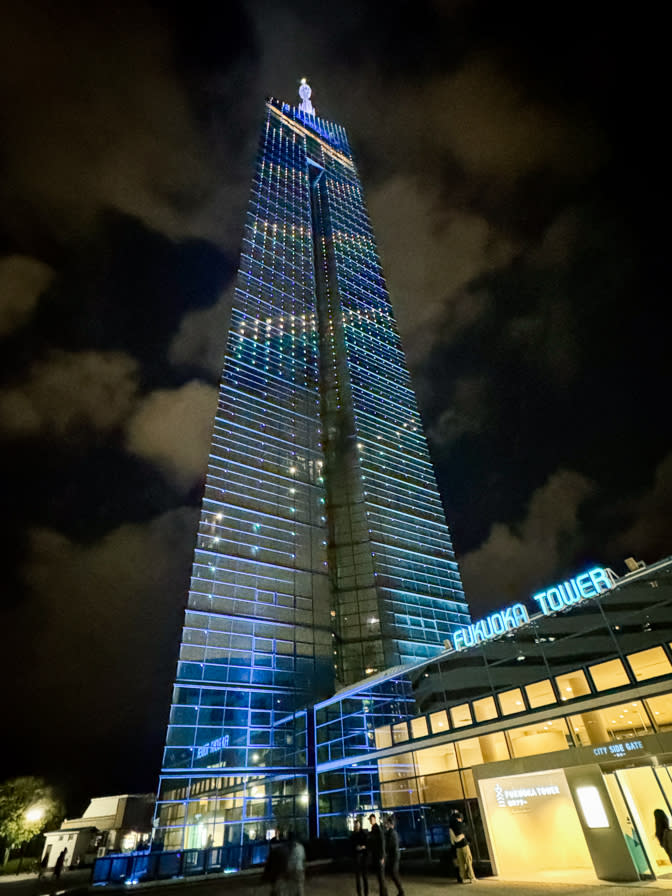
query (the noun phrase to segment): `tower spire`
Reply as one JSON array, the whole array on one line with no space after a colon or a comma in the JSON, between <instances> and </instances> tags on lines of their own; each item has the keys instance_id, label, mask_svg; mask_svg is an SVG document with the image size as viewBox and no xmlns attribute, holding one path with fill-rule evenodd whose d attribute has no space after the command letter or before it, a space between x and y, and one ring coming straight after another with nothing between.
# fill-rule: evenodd
<instances>
[{"instance_id":1,"label":"tower spire","mask_svg":"<svg viewBox=\"0 0 672 896\"><path fill-rule=\"evenodd\" d=\"M311 115L315 115L315 110L310 99L312 92L312 90L305 77L302 77L300 81L299 94L301 101L299 108L305 113Z\"/></svg>"}]
</instances>

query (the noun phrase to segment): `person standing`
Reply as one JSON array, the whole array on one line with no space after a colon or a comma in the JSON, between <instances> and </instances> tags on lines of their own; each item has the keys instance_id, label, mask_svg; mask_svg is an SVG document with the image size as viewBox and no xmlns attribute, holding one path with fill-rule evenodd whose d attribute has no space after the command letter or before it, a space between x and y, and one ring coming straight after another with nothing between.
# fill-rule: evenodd
<instances>
[{"instance_id":1,"label":"person standing","mask_svg":"<svg viewBox=\"0 0 672 896\"><path fill-rule=\"evenodd\" d=\"M262 876L262 880L270 885L269 896L278 896L282 885L282 880L286 872L287 866L287 851L286 844L282 842L279 838L273 838L270 843L269 847L269 851Z\"/></svg>"},{"instance_id":2,"label":"person standing","mask_svg":"<svg viewBox=\"0 0 672 896\"><path fill-rule=\"evenodd\" d=\"M41 861L39 865L38 874L38 878L42 879L47 871L49 858L49 852L47 851Z\"/></svg>"},{"instance_id":3,"label":"person standing","mask_svg":"<svg viewBox=\"0 0 672 896\"><path fill-rule=\"evenodd\" d=\"M471 850L466 833L466 827L462 813L458 810L453 815L451 819L449 829L451 842L454 846L456 850L459 872L463 883L472 883L475 879Z\"/></svg>"},{"instance_id":4,"label":"person standing","mask_svg":"<svg viewBox=\"0 0 672 896\"><path fill-rule=\"evenodd\" d=\"M60 879L61 874L63 869L67 852L67 848L64 848L59 854L56 860L53 871L53 875L55 879Z\"/></svg>"},{"instance_id":5,"label":"person standing","mask_svg":"<svg viewBox=\"0 0 672 896\"><path fill-rule=\"evenodd\" d=\"M304 896L305 874L305 850L301 842L297 840L293 832L290 832L285 876L287 884L287 892L288 896Z\"/></svg>"},{"instance_id":6,"label":"person standing","mask_svg":"<svg viewBox=\"0 0 672 896\"><path fill-rule=\"evenodd\" d=\"M386 870L387 874L392 880L396 886L397 890L397 896L404 896L403 886L399 877L400 853L400 847L398 834L395 828L395 816L391 814L385 818L385 836Z\"/></svg>"},{"instance_id":7,"label":"person standing","mask_svg":"<svg viewBox=\"0 0 672 896\"><path fill-rule=\"evenodd\" d=\"M384 874L385 868L385 848L383 832L377 822L376 815L372 813L369 817L371 827L370 828L368 840L368 850L371 860L372 869L376 875L378 883L379 892L379 896L387 896L387 891Z\"/></svg>"},{"instance_id":8,"label":"person standing","mask_svg":"<svg viewBox=\"0 0 672 896\"><path fill-rule=\"evenodd\" d=\"M456 809L451 811L449 821L450 862L455 878L458 883L462 883L462 876L461 876L457 853L457 849L453 840L453 835L455 828L458 824L457 820L458 810Z\"/></svg>"},{"instance_id":9,"label":"person standing","mask_svg":"<svg viewBox=\"0 0 672 896\"><path fill-rule=\"evenodd\" d=\"M368 862L367 839L366 834L362 828L361 820L357 818L354 823L354 828L350 838L351 847L353 852L353 859L355 874L357 896L368 896L368 871L367 866Z\"/></svg>"},{"instance_id":10,"label":"person standing","mask_svg":"<svg viewBox=\"0 0 672 896\"><path fill-rule=\"evenodd\" d=\"M665 851L672 863L672 830L670 829L668 816L663 809L654 809L655 835L660 845Z\"/></svg>"}]
</instances>

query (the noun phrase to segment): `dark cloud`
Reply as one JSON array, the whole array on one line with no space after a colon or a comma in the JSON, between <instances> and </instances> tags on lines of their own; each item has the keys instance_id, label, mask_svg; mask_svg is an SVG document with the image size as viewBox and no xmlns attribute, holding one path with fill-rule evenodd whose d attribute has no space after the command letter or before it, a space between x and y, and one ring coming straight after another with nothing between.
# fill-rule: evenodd
<instances>
[{"instance_id":1,"label":"dark cloud","mask_svg":"<svg viewBox=\"0 0 672 896\"><path fill-rule=\"evenodd\" d=\"M53 271L44 263L38 260L19 255L11 255L0 259L0 296L2 297L0 305L0 338L26 322L35 308L40 297L53 278Z\"/></svg>"},{"instance_id":2,"label":"dark cloud","mask_svg":"<svg viewBox=\"0 0 672 896\"><path fill-rule=\"evenodd\" d=\"M158 390L149 394L137 408L128 426L127 437L128 450L155 464L169 477L174 478L178 487L186 488L203 479L206 467L213 420L217 405L217 389L201 382L192 381L175 390Z\"/></svg>"},{"instance_id":3,"label":"dark cloud","mask_svg":"<svg viewBox=\"0 0 672 896\"><path fill-rule=\"evenodd\" d=\"M197 514L192 508L169 512L142 524L124 524L90 546L84 546L51 529L36 528L29 531L29 546L22 568L27 605L6 615L13 635L4 647L3 666L14 669L20 685L6 695L5 710L9 717L23 716L27 708L23 703L30 696L31 739L7 744L13 767L25 772L56 767L60 775L78 777L68 782L77 800L100 794L101 781L117 784L118 792L150 786L152 771L160 761L160 740L165 723L182 617ZM118 760L129 743L134 745L132 768ZM110 769L104 775L95 772L96 767ZM44 757L47 742L53 756Z\"/></svg>"},{"instance_id":4,"label":"dark cloud","mask_svg":"<svg viewBox=\"0 0 672 896\"><path fill-rule=\"evenodd\" d=\"M71 353L56 351L30 369L27 380L20 386L0 392L0 419L6 435L36 435L42 432L58 437L82 426L89 426L103 431L116 428L128 418L138 389L138 365L133 359L120 353L101 353L91 352Z\"/></svg>"},{"instance_id":5,"label":"dark cloud","mask_svg":"<svg viewBox=\"0 0 672 896\"><path fill-rule=\"evenodd\" d=\"M579 512L582 504L594 489L594 483L574 472L562 470L553 474L545 484L532 494L524 518L518 523L511 525L498 522L493 525L487 538L478 549L465 555L460 562L466 591L475 612L496 605L520 599L549 581L553 577L581 538ZM573 543L568 551L568 541Z\"/></svg>"},{"instance_id":6,"label":"dark cloud","mask_svg":"<svg viewBox=\"0 0 672 896\"><path fill-rule=\"evenodd\" d=\"M664 103L661 49L643 16L569 5L552 13L537 4L426 0L381 12L380 4L346 0L326 13L314 3L150 4L93 8L28 0L4 5L1 14L0 148L0 339L3 492L7 529L0 546L6 589L2 675L9 681L22 670L8 713L39 704L43 732L38 751L29 726L13 740L15 770L80 777L89 789L153 789L159 758L212 414L264 95L295 101L298 78L310 77L319 114L345 124L352 140L470 599L482 610L594 561L619 567L629 553L650 561L669 551L670 447L663 431L669 350L659 315L667 300L665 207L659 197L667 165L654 125ZM136 775L138 739L152 746L155 758ZM631 50L640 42L646 57L634 64Z\"/></svg>"}]
</instances>

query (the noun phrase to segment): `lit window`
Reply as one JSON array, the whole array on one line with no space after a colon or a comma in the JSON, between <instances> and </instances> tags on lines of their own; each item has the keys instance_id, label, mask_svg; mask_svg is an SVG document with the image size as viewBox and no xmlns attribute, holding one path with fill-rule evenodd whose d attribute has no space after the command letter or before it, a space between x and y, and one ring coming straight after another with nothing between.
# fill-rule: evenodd
<instances>
[{"instance_id":1,"label":"lit window","mask_svg":"<svg viewBox=\"0 0 672 896\"><path fill-rule=\"evenodd\" d=\"M494 699L492 696L473 702L473 709L475 720L478 722L486 721L497 717L497 710Z\"/></svg>"},{"instance_id":2,"label":"lit window","mask_svg":"<svg viewBox=\"0 0 672 896\"><path fill-rule=\"evenodd\" d=\"M472 718L469 704L463 704L450 708L450 713L452 725L455 728L463 727L472 724Z\"/></svg>"},{"instance_id":3,"label":"lit window","mask_svg":"<svg viewBox=\"0 0 672 896\"><path fill-rule=\"evenodd\" d=\"M412 753L405 753L379 760L378 763L379 776L381 781L391 781L399 779L405 779L415 775L415 769Z\"/></svg>"},{"instance_id":4,"label":"lit window","mask_svg":"<svg viewBox=\"0 0 672 896\"><path fill-rule=\"evenodd\" d=\"M588 667L595 686L598 691L602 691L629 684L629 680L625 668L620 660L616 659Z\"/></svg>"},{"instance_id":5,"label":"lit window","mask_svg":"<svg viewBox=\"0 0 672 896\"><path fill-rule=\"evenodd\" d=\"M511 690L498 694L498 698L502 715L508 715L524 711L525 707L523 701L522 693L519 687Z\"/></svg>"},{"instance_id":6,"label":"lit window","mask_svg":"<svg viewBox=\"0 0 672 896\"><path fill-rule=\"evenodd\" d=\"M454 744L450 743L415 751L414 755L418 775L431 775L436 773L458 768L456 753Z\"/></svg>"},{"instance_id":7,"label":"lit window","mask_svg":"<svg viewBox=\"0 0 672 896\"><path fill-rule=\"evenodd\" d=\"M532 684L525 687L526 694L531 708L535 708L557 702L550 680L543 680Z\"/></svg>"},{"instance_id":8,"label":"lit window","mask_svg":"<svg viewBox=\"0 0 672 896\"><path fill-rule=\"evenodd\" d=\"M664 695L648 698L645 702L657 730L664 731L672 729L672 694L668 693Z\"/></svg>"},{"instance_id":9,"label":"lit window","mask_svg":"<svg viewBox=\"0 0 672 896\"><path fill-rule=\"evenodd\" d=\"M375 730L375 743L377 748L381 749L392 745L392 740L390 726L383 726Z\"/></svg>"},{"instance_id":10,"label":"lit window","mask_svg":"<svg viewBox=\"0 0 672 896\"><path fill-rule=\"evenodd\" d=\"M469 767L483 763L483 757L479 738L470 738L461 741L456 744L460 767Z\"/></svg>"},{"instance_id":11,"label":"lit window","mask_svg":"<svg viewBox=\"0 0 672 896\"><path fill-rule=\"evenodd\" d=\"M627 659L637 681L640 681L659 676L669 674L672 670L672 666L662 647L658 646L653 648L628 655Z\"/></svg>"},{"instance_id":12,"label":"lit window","mask_svg":"<svg viewBox=\"0 0 672 896\"><path fill-rule=\"evenodd\" d=\"M430 715L430 721L433 734L434 733L438 733L449 730L449 727L446 710L441 710Z\"/></svg>"},{"instance_id":13,"label":"lit window","mask_svg":"<svg viewBox=\"0 0 672 896\"><path fill-rule=\"evenodd\" d=\"M411 733L413 738L420 738L428 735L428 727L427 720L425 715L411 720Z\"/></svg>"},{"instance_id":14,"label":"lit window","mask_svg":"<svg viewBox=\"0 0 672 896\"><path fill-rule=\"evenodd\" d=\"M481 752L484 762L492 762L510 759L510 754L505 735L503 731L499 731L490 734L482 735L478 737Z\"/></svg>"},{"instance_id":15,"label":"lit window","mask_svg":"<svg viewBox=\"0 0 672 896\"><path fill-rule=\"evenodd\" d=\"M435 802L441 802L458 801L462 800L464 795L459 771L451 771L432 775L424 779L424 802L430 803Z\"/></svg>"},{"instance_id":16,"label":"lit window","mask_svg":"<svg viewBox=\"0 0 672 896\"><path fill-rule=\"evenodd\" d=\"M529 725L511 729L508 732L513 757L518 758L569 749L568 731L565 719L541 720Z\"/></svg>"},{"instance_id":17,"label":"lit window","mask_svg":"<svg viewBox=\"0 0 672 896\"><path fill-rule=\"evenodd\" d=\"M584 672L580 670L576 671L556 677L555 681L559 691L562 701L569 700L583 695L590 694L591 690Z\"/></svg>"},{"instance_id":18,"label":"lit window","mask_svg":"<svg viewBox=\"0 0 672 896\"><path fill-rule=\"evenodd\" d=\"M613 741L624 740L646 734L652 730L651 725L644 707L640 700L630 702L584 713L569 718L576 738L580 746L596 745Z\"/></svg>"},{"instance_id":19,"label":"lit window","mask_svg":"<svg viewBox=\"0 0 672 896\"><path fill-rule=\"evenodd\" d=\"M406 722L401 722L403 723L398 723L392 726L392 730L393 738L394 743L398 743L403 742L408 740L408 727Z\"/></svg>"}]
</instances>

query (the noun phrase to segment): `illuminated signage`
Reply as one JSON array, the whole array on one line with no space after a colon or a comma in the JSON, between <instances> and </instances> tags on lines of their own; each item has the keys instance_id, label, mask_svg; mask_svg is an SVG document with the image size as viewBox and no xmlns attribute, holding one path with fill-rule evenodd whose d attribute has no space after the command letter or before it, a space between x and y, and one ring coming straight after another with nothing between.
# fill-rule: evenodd
<instances>
[{"instance_id":1,"label":"illuminated signage","mask_svg":"<svg viewBox=\"0 0 672 896\"><path fill-rule=\"evenodd\" d=\"M643 750L644 746L641 740L634 740L632 741L619 742L600 747L595 747L593 750L594 755L598 756L605 755L609 755L618 757L627 755L628 752Z\"/></svg>"},{"instance_id":2,"label":"illuminated signage","mask_svg":"<svg viewBox=\"0 0 672 896\"><path fill-rule=\"evenodd\" d=\"M195 747L196 752L199 759L218 751L223 748L228 747L229 743L229 734L218 738L203 745Z\"/></svg>"},{"instance_id":3,"label":"illuminated signage","mask_svg":"<svg viewBox=\"0 0 672 896\"><path fill-rule=\"evenodd\" d=\"M524 605L518 603L501 611L496 612L474 624L456 631L453 636L453 645L457 651L491 639L506 632L517 628L529 621L529 615Z\"/></svg>"},{"instance_id":4,"label":"illuminated signage","mask_svg":"<svg viewBox=\"0 0 672 896\"><path fill-rule=\"evenodd\" d=\"M515 807L527 805L529 800L541 797L560 795L560 788L556 785L550 785L532 786L509 789L503 788L500 784L496 784L494 788L495 801L498 807Z\"/></svg>"},{"instance_id":5,"label":"illuminated signage","mask_svg":"<svg viewBox=\"0 0 672 896\"><path fill-rule=\"evenodd\" d=\"M607 828L610 826L604 805L597 787L592 786L587 786L577 787L576 793L587 827L593 829Z\"/></svg>"},{"instance_id":6,"label":"illuminated signage","mask_svg":"<svg viewBox=\"0 0 672 896\"><path fill-rule=\"evenodd\" d=\"M596 567L587 572L535 594L532 599L536 602L544 615L550 615L610 589L616 583L617 579L612 571L601 567ZM531 620L524 604L516 603L475 623L457 630L453 634L453 646L455 650L461 650L495 638L527 623Z\"/></svg>"},{"instance_id":7,"label":"illuminated signage","mask_svg":"<svg viewBox=\"0 0 672 896\"><path fill-rule=\"evenodd\" d=\"M546 616L578 603L585 599L593 597L611 588L616 580L613 573L609 570L597 567L583 574L547 589L534 595L533 600L537 602L541 610Z\"/></svg>"}]
</instances>

